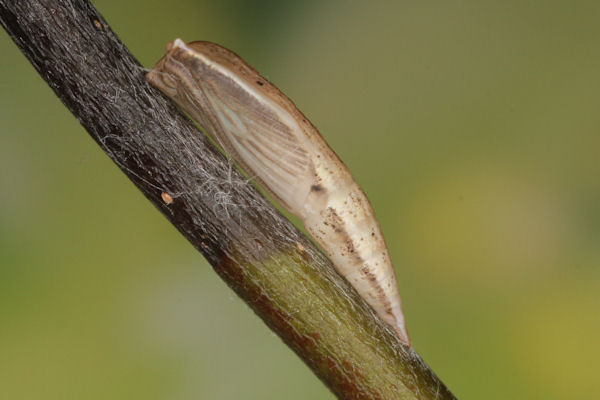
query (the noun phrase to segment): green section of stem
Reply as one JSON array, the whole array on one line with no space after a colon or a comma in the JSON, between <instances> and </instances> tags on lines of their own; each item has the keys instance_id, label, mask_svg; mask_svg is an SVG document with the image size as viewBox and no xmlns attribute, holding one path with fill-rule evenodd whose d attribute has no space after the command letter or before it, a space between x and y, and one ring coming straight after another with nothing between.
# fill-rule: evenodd
<instances>
[{"instance_id":1,"label":"green section of stem","mask_svg":"<svg viewBox=\"0 0 600 400\"><path fill-rule=\"evenodd\" d=\"M267 261L247 263L242 267L234 263L228 264L228 270L235 270L238 278L232 286L254 309L341 399L455 399L452 395L425 365L413 349L403 346L386 324L379 320L348 283L335 272L329 261L309 248L307 244L292 249L288 252L276 252Z\"/></svg>"}]
</instances>

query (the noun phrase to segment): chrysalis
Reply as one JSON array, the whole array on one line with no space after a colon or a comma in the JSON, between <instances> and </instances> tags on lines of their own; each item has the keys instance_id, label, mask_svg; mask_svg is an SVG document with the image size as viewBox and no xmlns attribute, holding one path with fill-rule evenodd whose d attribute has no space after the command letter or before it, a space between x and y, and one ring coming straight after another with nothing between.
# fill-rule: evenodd
<instances>
[{"instance_id":1,"label":"chrysalis","mask_svg":"<svg viewBox=\"0 0 600 400\"><path fill-rule=\"evenodd\" d=\"M382 233L367 197L354 180L347 168L328 145L318 131L283 93L234 53L216 44L208 42L194 42L187 44L178 39L168 45L166 54L147 75L148 81L172 99L198 122L223 148L225 152L290 212L300 217L307 230L326 252L340 274L346 278L381 318L391 326L403 342L410 345L405 325L395 274Z\"/></svg>"}]
</instances>

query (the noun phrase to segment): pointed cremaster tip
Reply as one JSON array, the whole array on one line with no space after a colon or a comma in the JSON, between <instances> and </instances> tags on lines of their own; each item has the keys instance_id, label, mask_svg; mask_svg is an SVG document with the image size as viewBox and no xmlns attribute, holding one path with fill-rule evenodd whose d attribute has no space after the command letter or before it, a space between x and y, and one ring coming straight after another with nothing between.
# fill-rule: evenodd
<instances>
[{"instance_id":1,"label":"pointed cremaster tip","mask_svg":"<svg viewBox=\"0 0 600 400\"><path fill-rule=\"evenodd\" d=\"M401 307L400 303L398 303L397 306L392 308L393 322L389 320L388 321L393 328L399 338L403 343L409 347L411 346L410 339L406 327L404 316Z\"/></svg>"},{"instance_id":2,"label":"pointed cremaster tip","mask_svg":"<svg viewBox=\"0 0 600 400\"><path fill-rule=\"evenodd\" d=\"M404 325L400 326L395 326L394 329L397 335L400 339L406 346L411 347L410 337L409 339L408 333Z\"/></svg>"}]
</instances>

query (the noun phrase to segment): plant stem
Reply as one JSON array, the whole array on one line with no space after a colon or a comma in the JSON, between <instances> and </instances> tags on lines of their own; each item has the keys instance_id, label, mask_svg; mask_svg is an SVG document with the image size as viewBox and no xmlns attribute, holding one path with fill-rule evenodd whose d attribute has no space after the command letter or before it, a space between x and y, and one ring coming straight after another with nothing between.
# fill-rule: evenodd
<instances>
[{"instance_id":1,"label":"plant stem","mask_svg":"<svg viewBox=\"0 0 600 400\"><path fill-rule=\"evenodd\" d=\"M0 0L0 22L28 59L90 135L141 191L206 258L221 277L314 372L341 399L455 399L452 395L412 348L404 347L389 328L377 318L349 284L336 273L328 259L254 188L166 98L145 82L145 72L90 3L84 0Z\"/></svg>"}]
</instances>

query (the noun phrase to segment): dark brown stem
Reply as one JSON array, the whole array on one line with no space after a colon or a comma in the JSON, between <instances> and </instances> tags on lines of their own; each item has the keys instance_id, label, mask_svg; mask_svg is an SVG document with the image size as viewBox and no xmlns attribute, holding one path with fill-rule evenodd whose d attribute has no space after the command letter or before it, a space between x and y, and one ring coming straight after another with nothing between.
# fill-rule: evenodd
<instances>
[{"instance_id":1,"label":"dark brown stem","mask_svg":"<svg viewBox=\"0 0 600 400\"><path fill-rule=\"evenodd\" d=\"M414 351L401 345L391 331L372 312L349 285L334 270L330 262L245 179L167 99L145 82L143 69L87 0L0 0L0 22L25 55L92 137L144 194L208 260L216 271L227 283L309 366L322 381L341 399L454 399L452 395Z\"/></svg>"}]
</instances>

